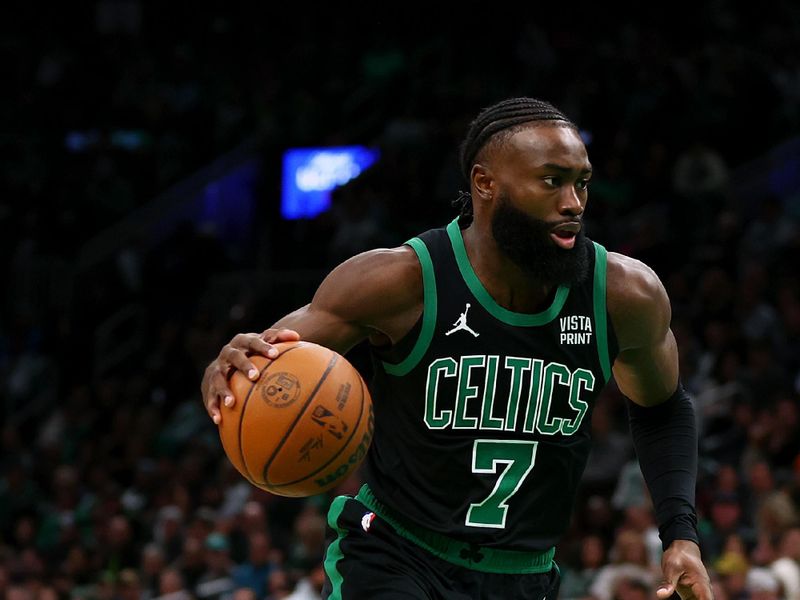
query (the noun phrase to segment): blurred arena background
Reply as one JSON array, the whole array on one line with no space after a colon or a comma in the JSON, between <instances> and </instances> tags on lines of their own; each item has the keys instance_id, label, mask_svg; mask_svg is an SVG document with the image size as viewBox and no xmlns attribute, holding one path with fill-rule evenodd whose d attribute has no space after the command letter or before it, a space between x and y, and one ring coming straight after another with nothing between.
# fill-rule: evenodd
<instances>
[{"instance_id":1,"label":"blurred arena background","mask_svg":"<svg viewBox=\"0 0 800 600\"><path fill-rule=\"evenodd\" d=\"M235 332L260 331L286 312L306 302L328 268L369 247L394 245L455 215L450 203L462 187L455 154L470 118L482 107L510 94L537 96L555 103L582 127L595 168L587 220L589 237L650 264L665 282L672 299L684 379L693 396L701 428L701 465L697 497L704 557L714 577L717 599L800 599L800 64L800 6L791 0L737 5L720 0L679 10L673 5L624 12L531 5L524 14L488 14L470 23L457 19L440 28L424 16L357 13L355 7L320 14L227 4L213 7L132 0L6 6L0 38L3 71L0 242L5 291L0 309L0 595L12 599L318 598L328 496L295 501L259 493L233 470L200 403L199 385L204 367ZM661 545L630 443L623 400L611 385L595 411L593 448L570 534L558 549L563 599L626 600L653 598ZM330 208L298 217L282 205L286 150L355 146L375 154L374 164L330 193ZM368 375L363 347L350 357Z\"/></svg>"}]
</instances>

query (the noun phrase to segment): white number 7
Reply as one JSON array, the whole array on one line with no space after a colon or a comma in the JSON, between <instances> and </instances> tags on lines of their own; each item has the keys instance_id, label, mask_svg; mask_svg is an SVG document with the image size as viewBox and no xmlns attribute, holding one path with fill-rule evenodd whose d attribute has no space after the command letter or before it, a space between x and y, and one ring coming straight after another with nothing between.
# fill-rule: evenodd
<instances>
[{"instance_id":1,"label":"white number 7","mask_svg":"<svg viewBox=\"0 0 800 600\"><path fill-rule=\"evenodd\" d=\"M497 473L499 464L506 464L505 468L500 474L492 491L486 499L479 503L471 503L466 516L466 525L476 527L505 528L508 507L507 502L518 490L524 480L532 469L535 461L538 441L524 441L480 439L474 441L472 461L472 473L491 474Z\"/></svg>"}]
</instances>

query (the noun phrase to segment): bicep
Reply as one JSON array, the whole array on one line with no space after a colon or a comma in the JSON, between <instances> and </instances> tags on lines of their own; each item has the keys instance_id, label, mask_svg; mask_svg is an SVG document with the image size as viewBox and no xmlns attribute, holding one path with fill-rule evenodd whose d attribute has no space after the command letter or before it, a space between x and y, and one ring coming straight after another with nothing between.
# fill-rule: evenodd
<instances>
[{"instance_id":1,"label":"bicep","mask_svg":"<svg viewBox=\"0 0 800 600\"><path fill-rule=\"evenodd\" d=\"M675 390L679 378L677 344L671 329L668 329L665 336L654 344L623 350L617 357L613 367L614 378L621 392L636 403L645 406L657 404L668 398Z\"/></svg>"},{"instance_id":2,"label":"bicep","mask_svg":"<svg viewBox=\"0 0 800 600\"><path fill-rule=\"evenodd\" d=\"M671 327L671 306L665 288L654 271L639 261L616 254L609 254L608 288L609 310L620 347L620 351L613 366L614 377L621 392L633 401L644 406L657 404L665 400L676 390L679 373L678 349Z\"/></svg>"},{"instance_id":3,"label":"bicep","mask_svg":"<svg viewBox=\"0 0 800 600\"><path fill-rule=\"evenodd\" d=\"M344 354L359 342L367 337L367 330L358 324L351 321L340 314L336 306L315 306L313 302L296 310L277 321L272 328L285 328L297 331L301 339L322 345Z\"/></svg>"},{"instance_id":4,"label":"bicep","mask_svg":"<svg viewBox=\"0 0 800 600\"><path fill-rule=\"evenodd\" d=\"M355 256L336 267L321 283L310 303L280 319L273 327L293 329L299 333L301 338L326 346L343 354L368 337L381 333L391 340L397 339L398 317L401 324L414 317L421 304L422 291L420 266L411 248L401 247L394 249L378 249Z\"/></svg>"}]
</instances>

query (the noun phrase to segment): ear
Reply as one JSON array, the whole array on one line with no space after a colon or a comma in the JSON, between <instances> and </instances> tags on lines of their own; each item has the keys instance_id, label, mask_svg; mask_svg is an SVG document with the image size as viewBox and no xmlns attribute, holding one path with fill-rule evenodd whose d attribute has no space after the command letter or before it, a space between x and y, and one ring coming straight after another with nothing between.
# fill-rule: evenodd
<instances>
[{"instance_id":1,"label":"ear","mask_svg":"<svg viewBox=\"0 0 800 600\"><path fill-rule=\"evenodd\" d=\"M491 169L479 163L473 165L471 172L471 178L473 190L473 194L482 200L488 201L492 199L495 184L493 175Z\"/></svg>"}]
</instances>

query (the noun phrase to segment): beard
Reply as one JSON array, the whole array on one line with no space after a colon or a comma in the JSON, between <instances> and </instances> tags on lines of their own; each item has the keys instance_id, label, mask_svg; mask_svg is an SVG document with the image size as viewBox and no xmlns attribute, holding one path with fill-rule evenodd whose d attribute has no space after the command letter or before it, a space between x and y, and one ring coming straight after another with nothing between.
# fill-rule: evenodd
<instances>
[{"instance_id":1,"label":"beard","mask_svg":"<svg viewBox=\"0 0 800 600\"><path fill-rule=\"evenodd\" d=\"M508 194L498 196L498 203L492 219L492 232L498 247L508 258L537 281L550 284L571 286L583 282L588 275L589 267L588 244L583 229L577 234L574 247L570 249L561 248L554 243L550 236L553 227L561 222L551 222L534 218L511 205Z\"/></svg>"}]
</instances>

